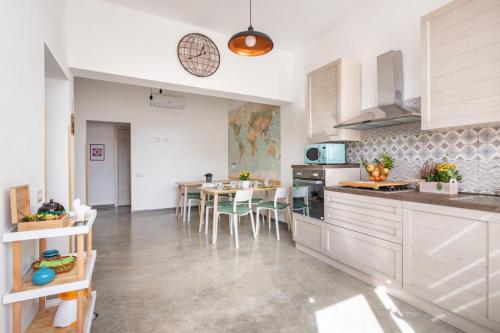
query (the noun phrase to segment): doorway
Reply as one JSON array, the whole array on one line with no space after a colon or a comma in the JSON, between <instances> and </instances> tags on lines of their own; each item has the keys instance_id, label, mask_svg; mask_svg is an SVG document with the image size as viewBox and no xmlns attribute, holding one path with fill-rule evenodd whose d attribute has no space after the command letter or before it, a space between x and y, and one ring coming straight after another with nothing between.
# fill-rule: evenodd
<instances>
[{"instance_id":1,"label":"doorway","mask_svg":"<svg viewBox=\"0 0 500 333\"><path fill-rule=\"evenodd\" d=\"M117 145L117 205L122 206L131 205L131 181L130 177L131 173L130 162L130 127L116 127Z\"/></svg>"},{"instance_id":2,"label":"doorway","mask_svg":"<svg viewBox=\"0 0 500 333\"><path fill-rule=\"evenodd\" d=\"M105 122L97 121L87 121L86 131L87 163L86 177L87 199L88 204L92 206L124 206L131 205L131 135L130 124L124 123Z\"/></svg>"}]
</instances>

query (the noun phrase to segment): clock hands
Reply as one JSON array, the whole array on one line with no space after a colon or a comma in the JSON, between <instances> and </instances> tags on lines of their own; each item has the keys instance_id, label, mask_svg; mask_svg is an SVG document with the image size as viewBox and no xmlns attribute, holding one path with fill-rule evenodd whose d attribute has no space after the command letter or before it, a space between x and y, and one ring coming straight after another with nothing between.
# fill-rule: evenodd
<instances>
[{"instance_id":1,"label":"clock hands","mask_svg":"<svg viewBox=\"0 0 500 333\"><path fill-rule=\"evenodd\" d=\"M206 51L204 50L205 48L205 46L203 46L202 49L201 49L199 54L194 56L188 57L187 60L189 60L206 54Z\"/></svg>"}]
</instances>

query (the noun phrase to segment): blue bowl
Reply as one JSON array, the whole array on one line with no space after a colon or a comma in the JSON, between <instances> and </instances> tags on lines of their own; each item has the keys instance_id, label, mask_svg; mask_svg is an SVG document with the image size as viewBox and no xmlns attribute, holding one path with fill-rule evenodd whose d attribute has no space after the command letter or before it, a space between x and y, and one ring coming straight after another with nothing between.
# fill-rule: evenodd
<instances>
[{"instance_id":1,"label":"blue bowl","mask_svg":"<svg viewBox=\"0 0 500 333\"><path fill-rule=\"evenodd\" d=\"M50 268L42 266L38 270L33 273L32 278L32 283L39 286L45 285L53 281L56 275L56 274L54 270Z\"/></svg>"},{"instance_id":2,"label":"blue bowl","mask_svg":"<svg viewBox=\"0 0 500 333\"><path fill-rule=\"evenodd\" d=\"M59 255L59 251L56 249L52 249L44 251L42 255L47 258L53 257Z\"/></svg>"}]
</instances>

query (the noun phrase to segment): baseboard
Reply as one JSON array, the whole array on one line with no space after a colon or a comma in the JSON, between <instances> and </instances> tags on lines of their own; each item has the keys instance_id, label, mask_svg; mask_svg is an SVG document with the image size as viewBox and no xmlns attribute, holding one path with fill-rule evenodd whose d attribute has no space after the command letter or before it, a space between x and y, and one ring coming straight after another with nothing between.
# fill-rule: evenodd
<instances>
[{"instance_id":1,"label":"baseboard","mask_svg":"<svg viewBox=\"0 0 500 333\"><path fill-rule=\"evenodd\" d=\"M375 287L384 287L387 291L387 293L433 316L433 320L441 320L468 333L492 333L500 331L500 325L497 327L487 327L459 316L425 300L411 294L402 289L391 287L381 281L355 269L345 264L341 263L322 254L296 243L296 249L314 257L346 273Z\"/></svg>"},{"instance_id":2,"label":"baseboard","mask_svg":"<svg viewBox=\"0 0 500 333\"><path fill-rule=\"evenodd\" d=\"M155 212L173 212L175 213L176 208L174 207L172 208L164 208L152 209L136 210L132 210L131 213L133 214L137 214Z\"/></svg>"}]
</instances>

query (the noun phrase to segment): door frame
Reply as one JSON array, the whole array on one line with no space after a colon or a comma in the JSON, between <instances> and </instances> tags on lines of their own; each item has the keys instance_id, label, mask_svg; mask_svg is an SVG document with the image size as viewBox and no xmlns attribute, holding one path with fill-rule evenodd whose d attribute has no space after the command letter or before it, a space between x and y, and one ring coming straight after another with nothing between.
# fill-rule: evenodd
<instances>
[{"instance_id":1,"label":"door frame","mask_svg":"<svg viewBox=\"0 0 500 333\"><path fill-rule=\"evenodd\" d=\"M132 155L131 143L132 133L131 128L131 124L116 124L115 127L115 162L116 160L115 169L115 207L120 207L119 187L120 183L119 172L119 154L118 131L121 130L128 130L130 134L129 137L129 152L130 150L129 159L129 180L130 188L129 193L130 201L130 205L132 205L132 162L131 153Z\"/></svg>"}]
</instances>

